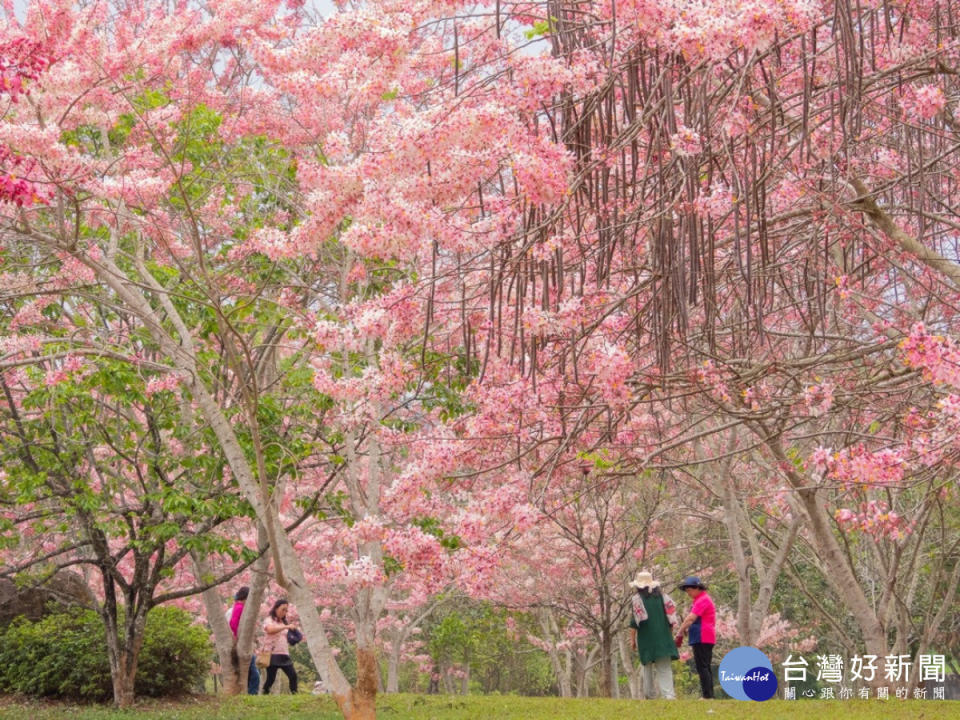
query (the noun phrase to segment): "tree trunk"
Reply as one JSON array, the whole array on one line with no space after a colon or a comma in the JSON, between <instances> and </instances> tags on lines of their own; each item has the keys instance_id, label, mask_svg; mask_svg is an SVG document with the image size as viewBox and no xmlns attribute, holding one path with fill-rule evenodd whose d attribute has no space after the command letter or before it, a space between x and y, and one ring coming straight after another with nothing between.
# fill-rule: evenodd
<instances>
[{"instance_id":1,"label":"tree trunk","mask_svg":"<svg viewBox=\"0 0 960 720\"><path fill-rule=\"evenodd\" d=\"M120 661L116 668L111 668L112 683L114 698L114 704L119 708L127 708L133 705L135 698L135 692L134 688L135 680L135 662L133 672L129 672L127 660L125 654L121 654Z\"/></svg>"},{"instance_id":2,"label":"tree trunk","mask_svg":"<svg viewBox=\"0 0 960 720\"><path fill-rule=\"evenodd\" d=\"M746 646L756 646L761 636L764 621L767 616L775 587L799 530L802 514L797 511L784 534L780 536L779 548L768 566L764 564L758 539L758 533L737 494L737 486L731 471L733 455L721 465L720 475L724 483L722 497L724 512L724 523L730 540L731 556L738 580L737 599L737 632L740 644ZM733 438L726 449L731 453L736 445ZM751 569L756 577L756 598L752 595L755 587ZM744 540L751 550L748 558L744 546Z\"/></svg>"},{"instance_id":3,"label":"tree trunk","mask_svg":"<svg viewBox=\"0 0 960 720\"><path fill-rule=\"evenodd\" d=\"M117 601L116 587L112 579L105 575L103 579L104 591L104 602L100 610L104 625L108 658L110 666L115 705L120 708L130 707L135 699L135 682L139 652L142 647L145 628L147 608L134 604L134 597L126 596L127 611L123 619L122 636L120 625L120 612Z\"/></svg>"},{"instance_id":4,"label":"tree trunk","mask_svg":"<svg viewBox=\"0 0 960 720\"><path fill-rule=\"evenodd\" d=\"M551 643L548 651L548 655L557 681L559 695L564 698L572 696L571 678L570 676L569 667L564 667L560 657L559 651L556 648L555 644Z\"/></svg>"},{"instance_id":5,"label":"tree trunk","mask_svg":"<svg viewBox=\"0 0 960 720\"><path fill-rule=\"evenodd\" d=\"M782 572L798 533L802 517L798 512L792 519L785 537L781 538L780 545L774 558L761 577L756 599L753 603L751 624L758 636L762 631L763 621L766 617L773 598L773 594L777 580Z\"/></svg>"},{"instance_id":6,"label":"tree trunk","mask_svg":"<svg viewBox=\"0 0 960 720\"><path fill-rule=\"evenodd\" d=\"M814 537L822 560L830 571L827 578L841 597L860 627L867 652L883 658L887 653L886 635L853 570L847 562L843 552L832 531L824 509L817 501L815 491L800 491L800 498L810 518Z\"/></svg>"},{"instance_id":7,"label":"tree trunk","mask_svg":"<svg viewBox=\"0 0 960 720\"><path fill-rule=\"evenodd\" d=\"M627 678L630 697L634 699L640 699L643 697L642 688L642 666L635 661L635 655L632 651L627 640L628 632L622 632L618 634L618 640L617 645L620 656L620 660Z\"/></svg>"},{"instance_id":8,"label":"tree trunk","mask_svg":"<svg viewBox=\"0 0 960 720\"><path fill-rule=\"evenodd\" d=\"M122 645L115 623L112 629L107 627L107 636L108 654L111 670L111 676L115 705L119 708L126 708L133 705L135 698L135 683L139 654L142 647L145 625L145 612L130 621L126 620Z\"/></svg>"},{"instance_id":9,"label":"tree trunk","mask_svg":"<svg viewBox=\"0 0 960 720\"><path fill-rule=\"evenodd\" d=\"M255 652L255 643L258 628L264 614L260 611L269 580L270 554L264 552L254 563L249 595L239 622L236 647L238 663L240 668L241 690L246 689L246 682L252 657ZM265 551L269 542L266 531L262 523L258 523L258 550ZM321 681L325 680L324 676L318 672ZM261 684L265 681L265 677L261 677Z\"/></svg>"},{"instance_id":10,"label":"tree trunk","mask_svg":"<svg viewBox=\"0 0 960 720\"><path fill-rule=\"evenodd\" d=\"M593 664L593 658L595 654L595 648L580 656L576 665L576 697L589 697L589 680L590 670Z\"/></svg>"},{"instance_id":11,"label":"tree trunk","mask_svg":"<svg viewBox=\"0 0 960 720\"><path fill-rule=\"evenodd\" d=\"M221 672L220 677L224 694L231 695L241 694L241 688L245 686L245 677L242 685L240 675L240 666L233 635L225 616L225 610L216 587L211 587L203 591L201 595L207 615L207 619L213 631L215 649L217 653ZM197 555L193 555L197 577L204 577L210 574L208 564Z\"/></svg>"},{"instance_id":12,"label":"tree trunk","mask_svg":"<svg viewBox=\"0 0 960 720\"><path fill-rule=\"evenodd\" d=\"M559 635L559 628L553 615L549 609L542 609L538 614L539 623L543 632L543 638L547 646L548 656L557 681L560 697L573 697L571 680L572 666L572 655L569 648L565 651L566 664L564 664L557 646Z\"/></svg>"},{"instance_id":13,"label":"tree trunk","mask_svg":"<svg viewBox=\"0 0 960 720\"><path fill-rule=\"evenodd\" d=\"M612 697L618 699L621 697L620 692L618 657L617 655L618 651L616 647L612 643L610 651L611 682L612 690Z\"/></svg>"},{"instance_id":14,"label":"tree trunk","mask_svg":"<svg viewBox=\"0 0 960 720\"><path fill-rule=\"evenodd\" d=\"M926 623L916 651L916 657L928 653L931 645L934 632L940 628L951 608L954 608L960 582L960 563L955 563L952 573L946 581L947 585L947 590L934 617ZM920 680L920 674L918 670L911 674L911 681L907 691L912 692Z\"/></svg>"},{"instance_id":15,"label":"tree trunk","mask_svg":"<svg viewBox=\"0 0 960 720\"><path fill-rule=\"evenodd\" d=\"M391 650L388 659L386 693L399 693L399 687L400 643L398 642Z\"/></svg>"},{"instance_id":16,"label":"tree trunk","mask_svg":"<svg viewBox=\"0 0 960 720\"><path fill-rule=\"evenodd\" d=\"M447 663L441 663L440 678L443 688L444 694L453 694L453 689L451 681L450 667L445 664Z\"/></svg>"},{"instance_id":17,"label":"tree trunk","mask_svg":"<svg viewBox=\"0 0 960 720\"><path fill-rule=\"evenodd\" d=\"M348 696L342 701L340 697L334 696L346 720L375 720L376 715L375 704L379 673L379 666L374 649L368 647L357 647L357 681L356 686L350 689Z\"/></svg>"},{"instance_id":18,"label":"tree trunk","mask_svg":"<svg viewBox=\"0 0 960 720\"><path fill-rule=\"evenodd\" d=\"M601 628L600 646L601 660L600 658L602 675L601 682L601 695L608 698L612 696L612 639L609 628Z\"/></svg>"},{"instance_id":19,"label":"tree trunk","mask_svg":"<svg viewBox=\"0 0 960 720\"><path fill-rule=\"evenodd\" d=\"M752 589L749 563L743 548L738 519L736 491L735 485L729 471L730 462L726 462L721 473L724 483L724 491L722 495L724 510L724 519L730 543L731 557L738 579L737 596L737 613L736 624L740 645L753 646L760 628L753 628L751 611Z\"/></svg>"},{"instance_id":20,"label":"tree trunk","mask_svg":"<svg viewBox=\"0 0 960 720\"><path fill-rule=\"evenodd\" d=\"M843 551L831 527L829 518L823 506L818 499L816 490L810 488L807 479L791 469L792 465L779 442L768 440L767 444L785 471L796 492L809 520L812 538L816 546L819 557L828 569L826 579L841 598L860 628L867 653L882 657L888 653L886 634L876 613L862 589L860 582Z\"/></svg>"}]
</instances>

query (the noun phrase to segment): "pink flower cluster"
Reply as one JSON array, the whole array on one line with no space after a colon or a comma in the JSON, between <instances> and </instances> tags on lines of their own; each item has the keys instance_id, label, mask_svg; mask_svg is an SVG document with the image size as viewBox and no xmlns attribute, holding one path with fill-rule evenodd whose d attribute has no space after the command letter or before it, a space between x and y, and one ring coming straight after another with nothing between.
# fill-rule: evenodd
<instances>
[{"instance_id":1,"label":"pink flower cluster","mask_svg":"<svg viewBox=\"0 0 960 720\"><path fill-rule=\"evenodd\" d=\"M860 444L832 454L825 448L818 448L812 455L810 464L817 472L840 482L850 487L888 487L900 484L904 478L906 460L904 456L905 450L895 450L887 448L872 452Z\"/></svg>"},{"instance_id":2,"label":"pink flower cluster","mask_svg":"<svg viewBox=\"0 0 960 720\"><path fill-rule=\"evenodd\" d=\"M933 119L946 107L946 98L941 88L936 85L930 84L918 87L912 86L907 87L899 101L906 119L914 121Z\"/></svg>"},{"instance_id":3,"label":"pink flower cluster","mask_svg":"<svg viewBox=\"0 0 960 720\"><path fill-rule=\"evenodd\" d=\"M26 161L20 156L16 155L6 147L0 144L0 202L10 202L20 206L27 206L40 202L46 198L48 193L40 188L36 183L16 174L29 173L35 168L35 163Z\"/></svg>"},{"instance_id":4,"label":"pink flower cluster","mask_svg":"<svg viewBox=\"0 0 960 720\"><path fill-rule=\"evenodd\" d=\"M38 42L24 38L16 38L0 45L0 98L7 95L13 103L18 102L18 97L26 91L27 83L31 80L36 80L49 65L50 60ZM33 171L36 165L13 152L0 142L0 202L10 202L20 206L31 205L45 200L50 194L38 187L36 183L22 177Z\"/></svg>"},{"instance_id":5,"label":"pink flower cluster","mask_svg":"<svg viewBox=\"0 0 960 720\"><path fill-rule=\"evenodd\" d=\"M911 329L910 335L899 344L906 366L922 369L927 379L960 388L960 352L952 340L942 335L930 335L922 323L917 323Z\"/></svg>"},{"instance_id":6,"label":"pink flower cluster","mask_svg":"<svg viewBox=\"0 0 960 720\"><path fill-rule=\"evenodd\" d=\"M676 153L681 156L689 156L698 154L702 149L702 138L696 131L683 125L679 125L676 133L672 134L670 138L670 148Z\"/></svg>"},{"instance_id":7,"label":"pink flower cluster","mask_svg":"<svg viewBox=\"0 0 960 720\"><path fill-rule=\"evenodd\" d=\"M819 384L808 386L805 391L803 397L804 404L808 408L811 415L815 417L821 416L827 413L832 405L834 400L833 387L831 383L824 382Z\"/></svg>"},{"instance_id":8,"label":"pink flower cluster","mask_svg":"<svg viewBox=\"0 0 960 720\"><path fill-rule=\"evenodd\" d=\"M51 60L43 51L41 44L36 41L21 37L9 41L0 45L0 95L8 95L13 102L17 102L18 96L26 91L26 85L25 81L36 80L40 75L50 64Z\"/></svg>"},{"instance_id":9,"label":"pink flower cluster","mask_svg":"<svg viewBox=\"0 0 960 720\"><path fill-rule=\"evenodd\" d=\"M176 390L180 386L182 380L180 376L172 373L162 376L151 377L146 384L145 389L145 394L149 397L159 392Z\"/></svg>"},{"instance_id":10,"label":"pink flower cluster","mask_svg":"<svg viewBox=\"0 0 960 720\"><path fill-rule=\"evenodd\" d=\"M870 500L862 503L857 511L846 508L840 509L835 512L835 518L840 526L846 529L856 529L875 536L885 536L895 540L902 539L911 532L911 528L904 517L890 510L888 505L881 501Z\"/></svg>"},{"instance_id":11,"label":"pink flower cluster","mask_svg":"<svg viewBox=\"0 0 960 720\"><path fill-rule=\"evenodd\" d=\"M79 355L68 355L58 367L53 367L46 372L44 379L44 384L49 387L55 386L70 379L72 376L83 373L88 367L87 363Z\"/></svg>"},{"instance_id":12,"label":"pink flower cluster","mask_svg":"<svg viewBox=\"0 0 960 720\"><path fill-rule=\"evenodd\" d=\"M723 402L729 402L732 398L720 371L712 361L705 361L693 374L694 381L707 388Z\"/></svg>"}]
</instances>

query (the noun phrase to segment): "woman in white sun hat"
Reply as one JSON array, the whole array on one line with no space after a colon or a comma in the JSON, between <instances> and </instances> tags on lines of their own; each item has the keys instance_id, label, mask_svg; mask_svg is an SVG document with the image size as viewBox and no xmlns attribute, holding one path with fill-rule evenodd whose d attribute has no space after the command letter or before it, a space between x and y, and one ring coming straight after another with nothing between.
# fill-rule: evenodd
<instances>
[{"instance_id":1,"label":"woman in white sun hat","mask_svg":"<svg viewBox=\"0 0 960 720\"><path fill-rule=\"evenodd\" d=\"M655 680L661 699L675 699L671 662L679 657L673 637L673 628L677 622L675 605L671 598L661 590L659 582L654 580L650 571L640 571L629 585L635 590L631 596L631 611L632 647L637 651L644 670L644 694L649 699L655 697L654 686Z\"/></svg>"}]
</instances>

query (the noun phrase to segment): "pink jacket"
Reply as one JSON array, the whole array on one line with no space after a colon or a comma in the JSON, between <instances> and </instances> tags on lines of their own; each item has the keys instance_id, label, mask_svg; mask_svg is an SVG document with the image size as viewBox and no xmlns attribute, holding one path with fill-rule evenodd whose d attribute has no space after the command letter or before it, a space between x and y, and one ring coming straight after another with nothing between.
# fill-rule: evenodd
<instances>
[{"instance_id":1,"label":"pink jacket","mask_svg":"<svg viewBox=\"0 0 960 720\"><path fill-rule=\"evenodd\" d=\"M237 601L233 607L228 620L229 626L235 637L237 637L239 623L244 607L244 603L241 601Z\"/></svg>"}]
</instances>

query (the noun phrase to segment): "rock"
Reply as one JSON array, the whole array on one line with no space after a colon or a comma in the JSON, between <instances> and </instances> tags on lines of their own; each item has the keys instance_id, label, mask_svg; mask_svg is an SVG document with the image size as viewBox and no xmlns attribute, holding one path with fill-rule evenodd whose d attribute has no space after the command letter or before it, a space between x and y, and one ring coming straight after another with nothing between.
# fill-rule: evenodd
<instances>
[{"instance_id":1,"label":"rock","mask_svg":"<svg viewBox=\"0 0 960 720\"><path fill-rule=\"evenodd\" d=\"M6 625L16 617L22 615L31 620L38 620L48 613L51 605L63 607L71 605L80 605L89 606L91 597L89 590L79 575L62 570L42 584L19 587L11 580L0 578L0 626Z\"/></svg>"}]
</instances>

